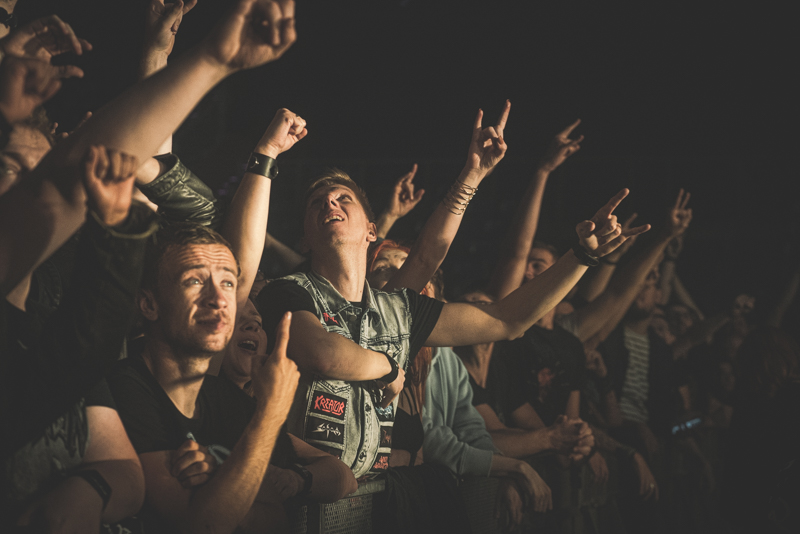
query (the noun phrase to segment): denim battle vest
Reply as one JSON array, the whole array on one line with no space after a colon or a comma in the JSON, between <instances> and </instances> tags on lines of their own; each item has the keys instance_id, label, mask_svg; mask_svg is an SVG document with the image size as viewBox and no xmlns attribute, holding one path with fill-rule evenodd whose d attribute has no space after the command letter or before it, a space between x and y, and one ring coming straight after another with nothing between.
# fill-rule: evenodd
<instances>
[{"instance_id":1,"label":"denim battle vest","mask_svg":"<svg viewBox=\"0 0 800 534\"><path fill-rule=\"evenodd\" d=\"M355 478L388 470L394 417L393 404L385 409L380 407L382 392L373 381L355 382L327 379L320 375L303 373L287 423L288 431L314 446L333 455L351 467ZM358 310L347 300L322 276L310 272L293 274L283 279L293 281L309 292L315 302L317 318L326 330L353 340L352 332L358 332L359 346L391 356L404 371L409 361L411 317L410 306L405 289L390 293L372 290L365 281L366 310Z\"/></svg>"}]
</instances>

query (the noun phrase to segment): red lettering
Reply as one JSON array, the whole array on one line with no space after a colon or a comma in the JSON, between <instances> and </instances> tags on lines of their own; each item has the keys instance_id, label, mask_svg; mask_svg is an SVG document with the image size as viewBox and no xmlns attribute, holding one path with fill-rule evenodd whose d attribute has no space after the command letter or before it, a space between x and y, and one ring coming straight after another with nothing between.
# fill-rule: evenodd
<instances>
[{"instance_id":1,"label":"red lettering","mask_svg":"<svg viewBox=\"0 0 800 534\"><path fill-rule=\"evenodd\" d=\"M316 395L314 403L314 409L324 412L339 416L343 414L345 407L345 402L327 398L323 395Z\"/></svg>"}]
</instances>

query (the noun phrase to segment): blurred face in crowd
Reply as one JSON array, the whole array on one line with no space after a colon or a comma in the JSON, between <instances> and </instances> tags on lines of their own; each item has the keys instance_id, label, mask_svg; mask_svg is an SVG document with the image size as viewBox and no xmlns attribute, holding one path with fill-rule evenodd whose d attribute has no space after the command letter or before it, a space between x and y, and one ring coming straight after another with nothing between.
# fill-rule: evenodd
<instances>
[{"instance_id":1,"label":"blurred face in crowd","mask_svg":"<svg viewBox=\"0 0 800 534\"><path fill-rule=\"evenodd\" d=\"M232 252L226 246L219 244L173 246L163 255L159 272L158 291L144 297L140 304L144 317L153 322L155 336L168 343L175 353L192 357L209 356L224 350L232 336L237 310L236 293L238 268Z\"/></svg>"},{"instance_id":2,"label":"blurred face in crowd","mask_svg":"<svg viewBox=\"0 0 800 534\"><path fill-rule=\"evenodd\" d=\"M266 355L268 337L262 326L262 319L255 306L251 301L247 300L240 312L237 319L231 340L227 347L225 356L222 363L222 368L228 377L235 381L240 380L248 381L251 372L253 357Z\"/></svg>"},{"instance_id":3,"label":"blurred face in crowd","mask_svg":"<svg viewBox=\"0 0 800 534\"><path fill-rule=\"evenodd\" d=\"M660 299L661 293L658 287L658 270L653 270L648 276L643 287L630 307L629 314L634 320L647 318L652 316Z\"/></svg>"},{"instance_id":4,"label":"blurred face in crowd","mask_svg":"<svg viewBox=\"0 0 800 534\"><path fill-rule=\"evenodd\" d=\"M475 291L464 294L461 298L461 301L479 305L484 305L491 304L494 302L492 298L485 293L481 291Z\"/></svg>"},{"instance_id":5,"label":"blurred face in crowd","mask_svg":"<svg viewBox=\"0 0 800 534\"><path fill-rule=\"evenodd\" d=\"M549 250L540 248L532 248L529 254L525 274L525 279L530 280L539 275L555 263L555 257Z\"/></svg>"},{"instance_id":6,"label":"blurred face in crowd","mask_svg":"<svg viewBox=\"0 0 800 534\"><path fill-rule=\"evenodd\" d=\"M368 275L368 281L371 287L378 289L383 288L391 277L398 271L405 261L408 255L404 250L393 248L384 248L378 254L372 267L372 271Z\"/></svg>"},{"instance_id":7,"label":"blurred face in crowd","mask_svg":"<svg viewBox=\"0 0 800 534\"><path fill-rule=\"evenodd\" d=\"M370 242L376 241L376 229L374 223L371 223L364 209L351 189L342 185L332 185L322 187L312 193L307 202L304 223L304 242L313 251L320 248L339 247L345 245L361 245L365 250Z\"/></svg>"},{"instance_id":8,"label":"blurred face in crowd","mask_svg":"<svg viewBox=\"0 0 800 534\"><path fill-rule=\"evenodd\" d=\"M40 131L32 128L16 126L11 132L8 145L0 152L0 156L5 164L6 172L0 175L0 196L17 183L20 177L34 169L45 155L51 148L49 141Z\"/></svg>"},{"instance_id":9,"label":"blurred face in crowd","mask_svg":"<svg viewBox=\"0 0 800 534\"><path fill-rule=\"evenodd\" d=\"M693 326L694 320L694 316L687 306L675 304L669 307L670 321L674 330L675 330L676 335L683 335Z\"/></svg>"}]
</instances>

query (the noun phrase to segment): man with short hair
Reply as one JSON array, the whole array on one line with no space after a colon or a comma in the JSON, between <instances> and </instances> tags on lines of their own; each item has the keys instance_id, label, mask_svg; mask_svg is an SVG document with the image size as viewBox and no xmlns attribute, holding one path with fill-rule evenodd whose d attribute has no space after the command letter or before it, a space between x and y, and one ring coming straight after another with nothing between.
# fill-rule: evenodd
<instances>
[{"instance_id":1,"label":"man with short hair","mask_svg":"<svg viewBox=\"0 0 800 534\"><path fill-rule=\"evenodd\" d=\"M404 288L391 293L371 290L366 283L367 249L377 238L375 222L370 219L368 205L357 185L345 175L330 175L312 184L306 198L304 241L311 253L311 269L269 284L256 300L269 332L284 311L293 311L292 339L287 351L304 373L289 419L289 430L315 446L334 454L351 467L356 477L387 470L394 413L390 404L403 387L403 373L410 357L423 346L448 346L474 344L517 337L557 303L585 272L591 258L609 253L630 236L647 228L623 233L611 212L627 194L626 189L615 197L590 220L577 225L581 243L561 259L548 274L494 304L481 307L461 303L443 304ZM482 128L480 112L474 125L470 157L461 178L488 173L504 155L503 127ZM460 178L443 201L454 212L462 212L474 192ZM336 432L318 432L322 425Z\"/></svg>"},{"instance_id":2,"label":"man with short hair","mask_svg":"<svg viewBox=\"0 0 800 534\"><path fill-rule=\"evenodd\" d=\"M254 361L251 375L255 401L226 379L206 375L211 358L225 348L231 337L236 317L239 266L228 243L214 231L197 225L172 225L157 233L157 245L150 246L138 307L148 325L141 352L121 361L109 380L123 422L141 461L147 492L144 516L155 529L178 526L182 530L193 531L213 525L212 531L231 532L239 526L263 527L269 524L275 507L258 495L299 377L295 364L284 355L291 315L282 318L272 355ZM291 446L284 439L281 454L285 461L292 455ZM190 487L209 480L192 491ZM217 463L213 477L207 476ZM188 439L199 446L185 445Z\"/></svg>"}]
</instances>

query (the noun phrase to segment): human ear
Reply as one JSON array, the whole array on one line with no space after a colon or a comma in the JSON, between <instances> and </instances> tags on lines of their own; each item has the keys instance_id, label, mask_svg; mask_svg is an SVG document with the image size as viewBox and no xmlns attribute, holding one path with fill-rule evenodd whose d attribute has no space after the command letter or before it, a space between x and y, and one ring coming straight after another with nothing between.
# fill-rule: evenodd
<instances>
[{"instance_id":1,"label":"human ear","mask_svg":"<svg viewBox=\"0 0 800 534\"><path fill-rule=\"evenodd\" d=\"M141 290L137 296L137 305L140 312L145 319L149 321L156 321L158 318L158 306L156 300L152 291L148 290Z\"/></svg>"},{"instance_id":2,"label":"human ear","mask_svg":"<svg viewBox=\"0 0 800 534\"><path fill-rule=\"evenodd\" d=\"M375 223L369 221L368 226L368 236L367 238L368 242L375 242L377 239L377 228Z\"/></svg>"}]
</instances>

